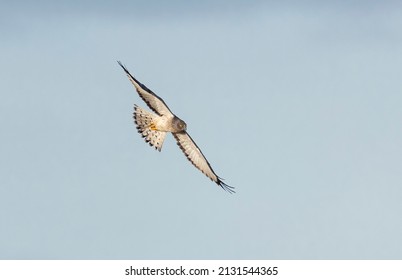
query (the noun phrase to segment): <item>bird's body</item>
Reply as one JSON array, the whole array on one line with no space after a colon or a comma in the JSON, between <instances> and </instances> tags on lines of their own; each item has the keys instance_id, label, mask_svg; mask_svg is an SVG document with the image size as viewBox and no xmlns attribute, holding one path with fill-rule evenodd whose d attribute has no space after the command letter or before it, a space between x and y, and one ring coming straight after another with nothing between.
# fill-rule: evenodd
<instances>
[{"instance_id":1,"label":"bird's body","mask_svg":"<svg viewBox=\"0 0 402 280\"><path fill-rule=\"evenodd\" d=\"M138 131L145 140L149 144L159 151L161 151L167 133L172 133L177 142L178 145L191 163L203 173L222 188L230 193L234 192L233 187L225 184L219 176L217 176L201 151L187 132L186 133L187 127L186 123L171 112L171 111L163 100L144 85L134 78L124 66L121 62L118 62L126 73L129 79L135 87L140 96L153 112L149 112L135 104L134 111L134 118Z\"/></svg>"}]
</instances>

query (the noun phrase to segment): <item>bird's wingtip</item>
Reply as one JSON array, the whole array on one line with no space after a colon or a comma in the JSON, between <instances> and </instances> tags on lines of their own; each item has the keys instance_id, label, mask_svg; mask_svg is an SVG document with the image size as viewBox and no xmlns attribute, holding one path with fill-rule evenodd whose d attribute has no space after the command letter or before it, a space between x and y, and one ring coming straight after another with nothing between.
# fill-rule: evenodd
<instances>
[{"instance_id":1,"label":"bird's wingtip","mask_svg":"<svg viewBox=\"0 0 402 280\"><path fill-rule=\"evenodd\" d=\"M218 179L217 183L220 187L226 191L231 194L235 193L234 187L228 185L221 180L223 179L218 177Z\"/></svg>"},{"instance_id":2,"label":"bird's wingtip","mask_svg":"<svg viewBox=\"0 0 402 280\"><path fill-rule=\"evenodd\" d=\"M128 70L126 68L120 60L117 60L117 62L119 65L120 66L126 71Z\"/></svg>"}]
</instances>

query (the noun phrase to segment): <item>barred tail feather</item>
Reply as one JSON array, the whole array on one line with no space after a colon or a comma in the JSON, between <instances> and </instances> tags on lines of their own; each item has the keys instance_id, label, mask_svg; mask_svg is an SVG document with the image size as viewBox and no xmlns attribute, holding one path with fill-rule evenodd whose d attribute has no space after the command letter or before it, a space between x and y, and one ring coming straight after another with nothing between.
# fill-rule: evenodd
<instances>
[{"instance_id":1,"label":"barred tail feather","mask_svg":"<svg viewBox=\"0 0 402 280\"><path fill-rule=\"evenodd\" d=\"M156 116L156 115L141 108L135 105L134 110L134 118L137 130L148 144L153 147L159 151L161 151L163 143L167 133L162 131L158 131L152 128L154 125L153 120Z\"/></svg>"}]
</instances>

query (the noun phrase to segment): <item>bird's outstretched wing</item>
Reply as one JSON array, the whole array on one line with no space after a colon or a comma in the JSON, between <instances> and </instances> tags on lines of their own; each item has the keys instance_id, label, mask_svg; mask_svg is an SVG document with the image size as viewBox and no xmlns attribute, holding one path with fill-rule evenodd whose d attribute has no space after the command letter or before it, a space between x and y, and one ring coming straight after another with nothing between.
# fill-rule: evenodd
<instances>
[{"instance_id":1,"label":"bird's outstretched wing","mask_svg":"<svg viewBox=\"0 0 402 280\"><path fill-rule=\"evenodd\" d=\"M186 156L189 161L198 169L213 181L225 190L231 193L235 193L234 188L224 183L220 177L215 173L207 160L189 134L185 132L181 132L179 133L173 133L178 145Z\"/></svg>"},{"instance_id":2,"label":"bird's outstretched wing","mask_svg":"<svg viewBox=\"0 0 402 280\"><path fill-rule=\"evenodd\" d=\"M170 110L166 104L163 100L163 99L158 96L132 76L130 73L120 61L118 61L118 63L123 69L134 86L140 96L149 107L151 109L160 116L165 115L169 116L173 116L172 112Z\"/></svg>"}]
</instances>

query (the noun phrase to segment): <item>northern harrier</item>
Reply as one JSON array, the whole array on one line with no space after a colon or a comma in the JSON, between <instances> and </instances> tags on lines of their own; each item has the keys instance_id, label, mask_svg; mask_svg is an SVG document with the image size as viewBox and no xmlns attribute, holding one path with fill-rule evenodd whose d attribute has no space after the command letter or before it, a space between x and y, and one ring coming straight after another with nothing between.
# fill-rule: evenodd
<instances>
[{"instance_id":1,"label":"northern harrier","mask_svg":"<svg viewBox=\"0 0 402 280\"><path fill-rule=\"evenodd\" d=\"M164 101L158 96L132 76L122 63L118 61L119 65L123 68L129 79L136 89L139 95L154 113L145 110L136 105L134 107L134 118L137 129L147 143L148 143L160 152L167 133L171 132L176 140L178 145L191 163L198 169L218 185L230 193L234 193L234 188L224 183L220 177L214 172L211 166L197 145L186 131L187 126L185 122L173 114Z\"/></svg>"}]
</instances>

